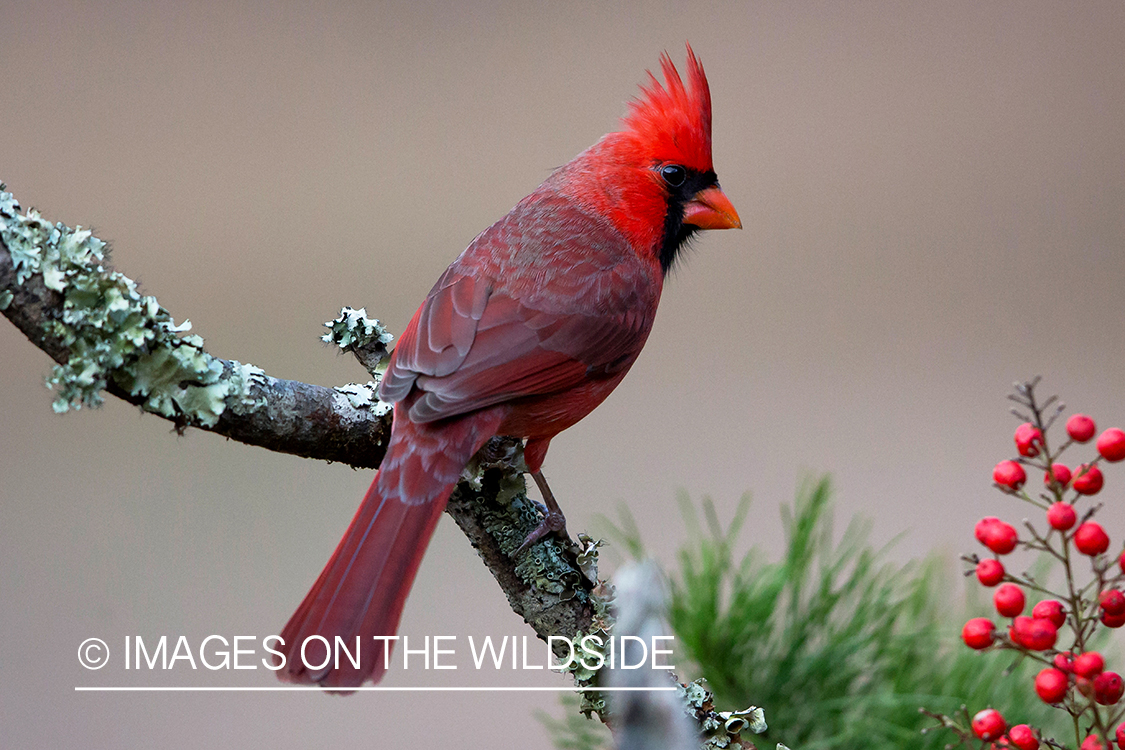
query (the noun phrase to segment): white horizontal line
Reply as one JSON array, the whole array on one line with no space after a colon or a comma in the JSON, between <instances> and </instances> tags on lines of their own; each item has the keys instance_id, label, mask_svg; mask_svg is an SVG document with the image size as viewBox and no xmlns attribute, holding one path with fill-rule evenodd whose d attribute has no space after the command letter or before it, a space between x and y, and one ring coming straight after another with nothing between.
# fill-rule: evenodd
<instances>
[{"instance_id":1,"label":"white horizontal line","mask_svg":"<svg viewBox=\"0 0 1125 750\"><path fill-rule=\"evenodd\" d=\"M459 686L399 687L377 686L340 687L300 686L145 686L76 686L74 691L81 692L296 692L311 691L324 692L328 691L349 692L365 691L374 692L630 692L653 691L675 691L677 687L567 687Z\"/></svg>"}]
</instances>

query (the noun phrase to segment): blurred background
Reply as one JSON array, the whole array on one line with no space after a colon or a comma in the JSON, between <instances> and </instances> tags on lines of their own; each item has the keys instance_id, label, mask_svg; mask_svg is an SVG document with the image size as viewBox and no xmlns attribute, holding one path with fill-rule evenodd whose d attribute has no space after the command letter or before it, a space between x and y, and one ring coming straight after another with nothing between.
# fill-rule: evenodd
<instances>
[{"instance_id":1,"label":"blurred background","mask_svg":"<svg viewBox=\"0 0 1125 750\"><path fill-rule=\"evenodd\" d=\"M0 181L49 220L92 227L113 246L115 264L204 338L212 354L256 364L272 375L329 385L367 379L363 369L319 343L320 325L345 305L364 306L398 333L441 271L473 237L568 159L611 130L662 50L681 63L689 39L708 70L714 100L714 165L746 229L703 235L669 284L648 347L620 389L589 418L554 441L545 469L575 531L600 529L595 515L627 505L652 551L667 562L686 539L674 492L711 496L727 516L746 490L756 499L747 539L780 549L779 506L808 471L833 474L840 522L863 513L896 559L973 550L972 523L986 513L1017 521L1026 510L989 488L992 465L1013 453L1006 395L1013 380L1044 375L1043 389L1108 426L1125 424L1125 55L1125 6L1119 2L761 3L324 3L8 2L0 39L6 97L0 116ZM550 693L366 693L343 699L314 694L75 694L75 685L274 685L269 671L124 671L124 637L268 635L279 631L329 556L372 475L268 452L195 431L178 438L167 423L112 400L101 410L54 416L43 382L51 363L6 322L0 324L0 632L4 640L0 733L8 747L392 746L455 736L470 746L546 747L534 708L557 709ZM404 635L499 636L529 633L449 519L441 523L404 614ZM457 672L390 671L383 685L566 685L552 674L476 672L464 657ZM1120 476L1108 471L1103 520L1118 540L1125 527ZM110 643L110 667L87 673L74 658L79 642L94 635Z\"/></svg>"}]
</instances>

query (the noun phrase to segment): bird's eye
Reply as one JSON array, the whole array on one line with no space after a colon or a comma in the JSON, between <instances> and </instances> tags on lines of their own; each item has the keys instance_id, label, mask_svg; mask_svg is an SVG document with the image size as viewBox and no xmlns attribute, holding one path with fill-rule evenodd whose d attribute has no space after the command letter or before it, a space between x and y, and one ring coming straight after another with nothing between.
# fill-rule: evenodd
<instances>
[{"instance_id":1,"label":"bird's eye","mask_svg":"<svg viewBox=\"0 0 1125 750\"><path fill-rule=\"evenodd\" d=\"M687 174L684 167L674 164L670 164L661 168L660 173L665 182L672 187L679 187L685 182Z\"/></svg>"}]
</instances>

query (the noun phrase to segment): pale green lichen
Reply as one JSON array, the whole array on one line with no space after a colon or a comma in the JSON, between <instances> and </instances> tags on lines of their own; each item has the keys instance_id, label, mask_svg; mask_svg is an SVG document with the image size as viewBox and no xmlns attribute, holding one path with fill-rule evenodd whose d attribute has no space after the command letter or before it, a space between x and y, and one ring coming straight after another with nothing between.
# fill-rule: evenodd
<instances>
[{"instance_id":1,"label":"pale green lichen","mask_svg":"<svg viewBox=\"0 0 1125 750\"><path fill-rule=\"evenodd\" d=\"M330 331L320 337L325 343L334 344L344 351L355 351L363 349L376 353L380 358L387 354L386 346L395 338L379 320L367 317L366 308L355 309L348 307L342 307L339 317L323 324Z\"/></svg>"},{"instance_id":2,"label":"pale green lichen","mask_svg":"<svg viewBox=\"0 0 1125 750\"><path fill-rule=\"evenodd\" d=\"M736 736L742 731L747 729L755 734L762 734L768 729L763 708L751 706L740 711L727 711L719 712L720 718L724 720L724 729L730 735Z\"/></svg>"},{"instance_id":3,"label":"pale green lichen","mask_svg":"<svg viewBox=\"0 0 1125 750\"><path fill-rule=\"evenodd\" d=\"M704 710L705 706L711 703L713 698L710 691L706 686L706 681L701 678L682 686L679 692L685 703L694 710Z\"/></svg>"},{"instance_id":4,"label":"pale green lichen","mask_svg":"<svg viewBox=\"0 0 1125 750\"><path fill-rule=\"evenodd\" d=\"M371 409L376 416L382 416L392 411L393 405L389 403L379 400L377 395L378 383L371 381L366 384L351 383L336 387L335 390L345 396L352 407L358 409Z\"/></svg>"},{"instance_id":5,"label":"pale green lichen","mask_svg":"<svg viewBox=\"0 0 1125 750\"><path fill-rule=\"evenodd\" d=\"M44 323L45 333L59 341L68 350L68 362L55 366L46 383L57 390L53 408L57 412L102 404L102 392L110 381L143 400L143 409L190 424L213 426L227 407L250 408L258 404L250 395L252 385L264 376L259 368L234 362L228 366L204 351L201 337L179 335L191 328L188 321L179 326L153 296L141 295L134 280L108 268L106 244L84 229L49 224L33 209L22 215L11 193L0 192L0 235L12 258L18 285L39 273L46 287L63 295L62 314ZM11 303L12 290L4 290L6 305Z\"/></svg>"},{"instance_id":6,"label":"pale green lichen","mask_svg":"<svg viewBox=\"0 0 1125 750\"><path fill-rule=\"evenodd\" d=\"M563 672L570 673L577 687L584 688L597 687L600 669L592 669L591 665L606 665L609 660L608 646L615 624L615 620L612 610L614 591L612 584L604 583L602 595L596 594L589 597L594 610L588 631L579 631L571 641L570 646L575 657ZM579 710L588 718L596 714L604 720L609 716L605 693L588 689L581 692Z\"/></svg>"},{"instance_id":7,"label":"pale green lichen","mask_svg":"<svg viewBox=\"0 0 1125 750\"><path fill-rule=\"evenodd\" d=\"M478 462L471 462L466 471L464 487L473 492L480 493L487 475L500 481L495 498L491 500L479 512L481 525L495 538L502 552L510 556L515 554L531 529L535 528L543 516L540 509L526 494L526 483L522 474L515 472L499 472L488 474L489 470ZM556 595L563 601L587 596L582 584L582 574L568 561L564 543L550 535L542 543L534 544L521 556L513 571L523 580L544 592Z\"/></svg>"},{"instance_id":8,"label":"pale green lichen","mask_svg":"<svg viewBox=\"0 0 1125 750\"><path fill-rule=\"evenodd\" d=\"M587 594L582 582L583 574L572 566L567 556L566 544L551 534L540 543L532 545L520 558L514 569L516 575L542 591L557 595L561 601L586 598ZM526 495L526 484L523 474L515 473L503 476L496 497L497 506L504 510L487 517L487 526L506 554L513 555L522 544L530 529L535 529L542 517L542 509Z\"/></svg>"},{"instance_id":9,"label":"pale green lichen","mask_svg":"<svg viewBox=\"0 0 1125 750\"><path fill-rule=\"evenodd\" d=\"M608 707L606 701L606 694L602 692L587 690L580 693L581 699L579 707L579 711L589 719L595 714L604 719L608 714Z\"/></svg>"},{"instance_id":10,"label":"pale green lichen","mask_svg":"<svg viewBox=\"0 0 1125 750\"><path fill-rule=\"evenodd\" d=\"M684 702L685 710L690 717L699 721L704 740L701 747L705 750L720 750L733 746L742 731L748 730L759 735L767 730L764 710L754 705L740 711L714 712L714 697L707 686L705 679L701 678L681 686L678 692Z\"/></svg>"},{"instance_id":11,"label":"pale green lichen","mask_svg":"<svg viewBox=\"0 0 1125 750\"><path fill-rule=\"evenodd\" d=\"M530 583L540 590L558 596L561 601L568 601L577 597L584 597L585 593L581 585L581 574L569 566L563 546L555 538L548 538L543 543L532 545L515 567L515 573L522 579ZM512 553L522 542L522 538L526 535L518 535ZM530 501L525 501L528 508L534 508ZM539 518L540 514L535 510L535 517Z\"/></svg>"},{"instance_id":12,"label":"pale green lichen","mask_svg":"<svg viewBox=\"0 0 1125 750\"><path fill-rule=\"evenodd\" d=\"M595 687L595 678L600 670L609 660L608 646L611 636L609 629L600 624L593 624L588 632L579 632L571 642L575 658L565 671L571 673L577 684L583 687Z\"/></svg>"},{"instance_id":13,"label":"pale green lichen","mask_svg":"<svg viewBox=\"0 0 1125 750\"><path fill-rule=\"evenodd\" d=\"M493 440L484 449L473 456L462 471L461 479L469 484L474 491L481 491L485 474L490 469L502 469L495 496L498 504L506 505L519 495L526 493L526 482L523 475L527 470L523 457L522 441L507 438L502 446Z\"/></svg>"},{"instance_id":14,"label":"pale green lichen","mask_svg":"<svg viewBox=\"0 0 1125 750\"><path fill-rule=\"evenodd\" d=\"M590 582L596 584L598 580L598 548L605 543L603 539L596 540L588 535L580 532L577 539L578 549L576 560L578 567Z\"/></svg>"},{"instance_id":15,"label":"pale green lichen","mask_svg":"<svg viewBox=\"0 0 1125 750\"><path fill-rule=\"evenodd\" d=\"M0 311L6 310L10 305L14 297L13 293L8 290L0 290Z\"/></svg>"},{"instance_id":16,"label":"pale green lichen","mask_svg":"<svg viewBox=\"0 0 1125 750\"><path fill-rule=\"evenodd\" d=\"M526 482L523 474L516 473L514 474L505 474L501 477L496 495L496 501L503 505L513 502L517 497L526 496Z\"/></svg>"}]
</instances>

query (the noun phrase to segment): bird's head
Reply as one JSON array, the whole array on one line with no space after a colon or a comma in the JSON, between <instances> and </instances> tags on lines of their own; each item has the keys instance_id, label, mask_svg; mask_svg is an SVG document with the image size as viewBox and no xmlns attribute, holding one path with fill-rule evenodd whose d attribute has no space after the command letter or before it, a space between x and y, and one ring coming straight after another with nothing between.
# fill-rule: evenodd
<instances>
[{"instance_id":1,"label":"bird's head","mask_svg":"<svg viewBox=\"0 0 1125 750\"><path fill-rule=\"evenodd\" d=\"M649 72L649 83L641 87L641 96L631 102L621 131L608 134L560 171L564 191L607 218L627 236L637 250L652 257L666 273L675 261L681 247L697 230L741 228L741 220L729 199L720 189L711 154L711 97L704 69L689 45L687 49L687 85L666 53L660 57L664 84Z\"/></svg>"}]
</instances>

